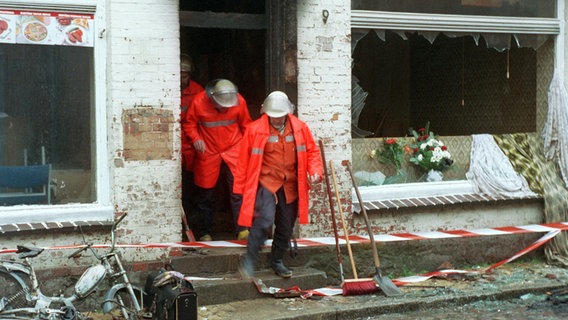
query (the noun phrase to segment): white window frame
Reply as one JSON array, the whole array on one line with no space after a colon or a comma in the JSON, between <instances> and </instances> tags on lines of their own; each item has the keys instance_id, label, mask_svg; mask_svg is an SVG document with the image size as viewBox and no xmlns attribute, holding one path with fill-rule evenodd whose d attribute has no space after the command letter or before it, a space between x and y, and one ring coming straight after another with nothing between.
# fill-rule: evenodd
<instances>
[{"instance_id":1,"label":"white window frame","mask_svg":"<svg viewBox=\"0 0 568 320\"><path fill-rule=\"evenodd\" d=\"M458 32L467 33L498 33L556 35L555 62L555 72L559 72L564 76L564 48L565 38L563 17L565 13L563 0L557 0L557 14L562 16L562 19L556 18L497 17L493 16L452 15L448 14L427 14L375 11L365 10L351 10L351 28L360 30L379 29L383 30L412 31ZM363 201L375 201L408 198L413 197L422 197L470 193L474 193L472 184L466 180L452 181L413 183L360 187ZM353 189L353 197L355 204L357 199Z\"/></svg>"},{"instance_id":2,"label":"white window frame","mask_svg":"<svg viewBox=\"0 0 568 320\"><path fill-rule=\"evenodd\" d=\"M82 204L38 205L24 205L0 207L0 225L51 222L88 221L109 221L113 219L113 206L111 202L110 171L107 142L108 133L107 128L106 87L106 42L104 41L106 20L104 15L105 9L105 1L87 0L41 0L13 1L0 0L0 7L21 10L50 11L65 11L75 13L93 14L95 22L95 35L93 51L94 58L94 73L95 105L94 120L96 125L94 134L96 154L94 171L96 170L95 180L96 190L96 203Z\"/></svg>"}]
</instances>

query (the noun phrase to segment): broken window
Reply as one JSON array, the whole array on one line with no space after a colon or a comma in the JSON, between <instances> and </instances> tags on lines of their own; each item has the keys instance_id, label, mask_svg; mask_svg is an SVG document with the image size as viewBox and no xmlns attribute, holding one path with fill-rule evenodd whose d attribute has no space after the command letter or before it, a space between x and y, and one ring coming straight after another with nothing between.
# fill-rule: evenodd
<instances>
[{"instance_id":1,"label":"broken window","mask_svg":"<svg viewBox=\"0 0 568 320\"><path fill-rule=\"evenodd\" d=\"M387 180L395 171L375 159L370 160L370 152L379 149L387 138L398 138L401 142L411 135L409 128L417 130L429 124L431 130L441 137L451 151L454 164L444 175L444 180L465 180L469 165L472 134L498 134L524 132L534 133L542 129L546 112L546 95L554 67L554 35L558 34L558 20L549 18L556 18L556 1L447 1L352 1L353 62L352 69L352 115L353 161L355 170L369 176L364 185L424 181L424 172L415 168L407 161L410 172L404 179ZM377 172L383 176L379 179L375 176Z\"/></svg>"}]
</instances>

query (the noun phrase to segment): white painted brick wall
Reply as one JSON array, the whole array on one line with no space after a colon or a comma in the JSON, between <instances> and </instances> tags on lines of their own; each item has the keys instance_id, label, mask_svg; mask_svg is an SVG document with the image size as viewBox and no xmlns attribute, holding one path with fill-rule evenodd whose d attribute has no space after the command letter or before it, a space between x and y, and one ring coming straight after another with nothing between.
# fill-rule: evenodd
<instances>
[{"instance_id":1,"label":"white painted brick wall","mask_svg":"<svg viewBox=\"0 0 568 320\"><path fill-rule=\"evenodd\" d=\"M179 116L179 21L177 0L126 0L116 1L107 0L107 91L110 122L109 150L119 166L111 168L114 190L113 198L118 212L128 212L127 228L134 231L121 240L144 243L181 240L180 225L180 166L177 152L180 147L178 124L175 129L172 159L148 161L120 161L123 148L123 129L120 121L123 111L139 106L145 106L172 110L177 120Z\"/></svg>"},{"instance_id":2,"label":"white painted brick wall","mask_svg":"<svg viewBox=\"0 0 568 320\"><path fill-rule=\"evenodd\" d=\"M351 121L351 49L350 0L319 1L313 0L298 1L297 9L298 33L298 116L309 125L316 139L324 142L327 161L333 160L339 183L339 188L342 195L350 193L350 184L348 175L341 165L343 161L351 161L351 136L350 131ZM322 193L312 193L313 203L317 203L312 208L311 223L300 228L301 236L329 235L331 229L328 224L329 220L316 214L329 214L329 205L327 200L321 202ZM324 24L322 17L323 10L327 10L329 14L328 20ZM321 209L316 206L322 206L328 209Z\"/></svg>"},{"instance_id":3,"label":"white painted brick wall","mask_svg":"<svg viewBox=\"0 0 568 320\"><path fill-rule=\"evenodd\" d=\"M307 0L298 2L298 81L298 113L300 118L308 123L317 137L325 140L332 150L338 146L350 145L350 133L345 129L350 129L351 77L351 60L350 1L331 1L321 5L321 1ZM346 153L332 153L328 159L341 160L351 159L351 150ZM322 10L329 10L329 17L326 24L322 20Z\"/></svg>"}]
</instances>

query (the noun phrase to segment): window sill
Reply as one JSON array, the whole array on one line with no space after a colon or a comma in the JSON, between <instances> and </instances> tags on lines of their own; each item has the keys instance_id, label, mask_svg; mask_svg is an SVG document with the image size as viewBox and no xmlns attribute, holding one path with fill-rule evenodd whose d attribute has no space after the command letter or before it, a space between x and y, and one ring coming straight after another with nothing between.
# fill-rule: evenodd
<instances>
[{"instance_id":1,"label":"window sill","mask_svg":"<svg viewBox=\"0 0 568 320\"><path fill-rule=\"evenodd\" d=\"M360 187L359 191L363 200L363 204L366 210L391 210L395 209L440 206L465 203L499 201L509 200L540 199L541 195L530 195L515 197L499 196L475 193L470 182L464 180L462 181L455 181L401 184L366 187ZM360 212L361 208L358 199L353 189L353 211Z\"/></svg>"},{"instance_id":2,"label":"window sill","mask_svg":"<svg viewBox=\"0 0 568 320\"><path fill-rule=\"evenodd\" d=\"M82 226L91 227L112 225L113 219L113 208L110 206L103 206L95 204L76 204L74 205L56 205L52 206L38 205L27 205L4 207L0 207L0 234L17 232L34 231L59 230Z\"/></svg>"}]
</instances>

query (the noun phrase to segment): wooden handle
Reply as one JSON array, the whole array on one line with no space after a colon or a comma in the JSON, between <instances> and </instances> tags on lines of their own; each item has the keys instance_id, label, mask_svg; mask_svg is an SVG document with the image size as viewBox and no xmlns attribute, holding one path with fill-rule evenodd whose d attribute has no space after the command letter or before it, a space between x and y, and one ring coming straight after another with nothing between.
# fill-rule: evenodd
<instances>
[{"instance_id":1,"label":"wooden handle","mask_svg":"<svg viewBox=\"0 0 568 320\"><path fill-rule=\"evenodd\" d=\"M358 279L355 263L353 255L350 244L349 237L343 213L342 206L338 189L337 184L335 172L333 163L330 159L330 169L334 186L336 198L337 206L338 204L338 209L346 242L350 261L351 265L353 271L354 279Z\"/></svg>"},{"instance_id":2,"label":"wooden handle","mask_svg":"<svg viewBox=\"0 0 568 320\"><path fill-rule=\"evenodd\" d=\"M192 230L189 227L187 220L186 214L184 209L182 205L181 209L181 213L183 226L186 236L188 239L188 241L192 242L196 241L195 237Z\"/></svg>"},{"instance_id":3,"label":"wooden handle","mask_svg":"<svg viewBox=\"0 0 568 320\"><path fill-rule=\"evenodd\" d=\"M329 179L329 175L327 171L327 165L325 156L324 147L322 140L319 140L319 144L323 166L324 175L327 192L328 197L329 201L332 224L334 233L336 252L339 265L339 271L341 280L343 283L344 278L343 265L341 251L339 244L338 236L338 232L336 224L336 220L330 184Z\"/></svg>"},{"instance_id":4,"label":"wooden handle","mask_svg":"<svg viewBox=\"0 0 568 320\"><path fill-rule=\"evenodd\" d=\"M348 163L347 168L351 178L358 200L366 224L369 237L371 245L374 262L377 269L380 267L380 262L372 230L371 226L369 222L365 207L364 206L363 201L361 196L354 176L352 172L351 165L352 164Z\"/></svg>"}]
</instances>

